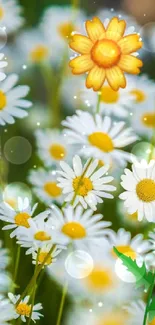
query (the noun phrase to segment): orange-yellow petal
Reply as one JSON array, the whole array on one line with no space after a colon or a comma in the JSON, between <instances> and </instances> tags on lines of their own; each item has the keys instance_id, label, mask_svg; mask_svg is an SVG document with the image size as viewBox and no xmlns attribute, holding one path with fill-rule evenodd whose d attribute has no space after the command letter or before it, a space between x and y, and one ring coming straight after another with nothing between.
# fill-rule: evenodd
<instances>
[{"instance_id":1,"label":"orange-yellow petal","mask_svg":"<svg viewBox=\"0 0 155 325\"><path fill-rule=\"evenodd\" d=\"M91 59L90 55L83 55L79 56L70 61L69 65L72 69L72 73L75 74L81 74L86 72L92 69L94 65L94 63Z\"/></svg>"},{"instance_id":2,"label":"orange-yellow petal","mask_svg":"<svg viewBox=\"0 0 155 325\"><path fill-rule=\"evenodd\" d=\"M96 91L100 90L104 82L105 78L105 70L102 68L98 68L100 67L95 66L89 73L86 80L86 87L89 88L93 88L94 91Z\"/></svg>"},{"instance_id":3,"label":"orange-yellow petal","mask_svg":"<svg viewBox=\"0 0 155 325\"><path fill-rule=\"evenodd\" d=\"M88 37L77 34L75 35L73 35L70 43L70 48L77 52L81 54L89 54L93 46L93 43Z\"/></svg>"},{"instance_id":4,"label":"orange-yellow petal","mask_svg":"<svg viewBox=\"0 0 155 325\"><path fill-rule=\"evenodd\" d=\"M143 44L139 39L139 35L135 34L131 34L133 35L128 35L119 40L118 44L121 49L122 53L125 54L129 54L136 51L141 48Z\"/></svg>"},{"instance_id":5,"label":"orange-yellow petal","mask_svg":"<svg viewBox=\"0 0 155 325\"><path fill-rule=\"evenodd\" d=\"M106 70L106 77L109 84L111 88L115 91L117 91L121 86L121 88L125 88L126 86L126 80L124 75L120 68L117 66L114 67Z\"/></svg>"},{"instance_id":6,"label":"orange-yellow petal","mask_svg":"<svg viewBox=\"0 0 155 325\"><path fill-rule=\"evenodd\" d=\"M138 74L140 73L140 69L139 68L143 66L143 62L141 60L134 56L130 55L122 55L120 60L118 64L119 68L125 72L133 74Z\"/></svg>"},{"instance_id":7,"label":"orange-yellow petal","mask_svg":"<svg viewBox=\"0 0 155 325\"><path fill-rule=\"evenodd\" d=\"M125 30L126 26L126 22L124 20L120 20L120 22L117 17L115 17L111 19L108 25L106 32L106 36L109 40L110 39L117 41L120 40L121 37L123 37Z\"/></svg>"},{"instance_id":8,"label":"orange-yellow petal","mask_svg":"<svg viewBox=\"0 0 155 325\"><path fill-rule=\"evenodd\" d=\"M91 20L93 21L86 21L86 25L85 23L87 33L90 39L95 43L96 41L105 37L105 30L104 26L98 17L95 17Z\"/></svg>"}]
</instances>

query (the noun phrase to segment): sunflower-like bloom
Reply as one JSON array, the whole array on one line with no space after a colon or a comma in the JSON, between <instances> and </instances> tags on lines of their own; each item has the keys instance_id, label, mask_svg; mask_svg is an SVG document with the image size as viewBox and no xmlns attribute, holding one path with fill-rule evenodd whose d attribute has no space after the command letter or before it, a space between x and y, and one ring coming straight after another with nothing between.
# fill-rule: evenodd
<instances>
[{"instance_id":1,"label":"sunflower-like bloom","mask_svg":"<svg viewBox=\"0 0 155 325\"><path fill-rule=\"evenodd\" d=\"M98 17L94 17L92 21L86 21L85 25L88 36L89 37L78 34L74 34L70 43L70 48L79 53L80 55L70 61L70 66L72 69L72 73L77 75L89 72L87 76L86 83L86 88L93 88L94 92L100 90L106 79L107 80L111 88L116 91L120 88L126 88L126 79L124 75L124 72L132 74L140 74L140 68L143 65L142 61L135 56L133 53L142 47L142 42L141 42L138 34L124 35L126 30L126 23L124 20L120 20L116 17L112 18L106 29Z\"/></svg>"}]
</instances>

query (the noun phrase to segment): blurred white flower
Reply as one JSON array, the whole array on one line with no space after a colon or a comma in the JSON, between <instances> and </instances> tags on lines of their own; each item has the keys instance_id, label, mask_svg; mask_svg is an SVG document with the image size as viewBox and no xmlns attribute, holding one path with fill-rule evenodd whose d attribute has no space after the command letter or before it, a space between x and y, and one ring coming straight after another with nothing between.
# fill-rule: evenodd
<instances>
[{"instance_id":1,"label":"blurred white flower","mask_svg":"<svg viewBox=\"0 0 155 325\"><path fill-rule=\"evenodd\" d=\"M8 65L9 64L5 61L7 60L4 60L4 54L2 53L0 53L0 77L0 81L4 80L6 76L4 72L1 71L1 69L2 69Z\"/></svg>"},{"instance_id":2,"label":"blurred white flower","mask_svg":"<svg viewBox=\"0 0 155 325\"><path fill-rule=\"evenodd\" d=\"M14 311L15 313L14 307L9 301L9 300L3 297L0 300L0 324L3 325L7 325L11 322L10 321L14 319Z\"/></svg>"},{"instance_id":3,"label":"blurred white flower","mask_svg":"<svg viewBox=\"0 0 155 325\"><path fill-rule=\"evenodd\" d=\"M14 32L20 28L23 24L24 23L24 19L21 17L22 7L18 5L16 1L14 0L0 0L0 26L6 28L6 33L10 33Z\"/></svg>"}]
</instances>

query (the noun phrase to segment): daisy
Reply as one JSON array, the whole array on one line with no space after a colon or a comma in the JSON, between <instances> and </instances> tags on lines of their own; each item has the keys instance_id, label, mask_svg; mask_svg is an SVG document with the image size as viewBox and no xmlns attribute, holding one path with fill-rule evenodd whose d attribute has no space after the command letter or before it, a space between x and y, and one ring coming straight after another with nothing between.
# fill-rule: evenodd
<instances>
[{"instance_id":1,"label":"daisy","mask_svg":"<svg viewBox=\"0 0 155 325\"><path fill-rule=\"evenodd\" d=\"M104 166L96 170L98 165L98 160L88 160L84 166L82 166L82 162L79 156L75 155L73 159L73 169L65 162L60 163L62 171L57 172L62 176L58 180L58 185L63 189L63 193L66 194L65 201L73 203L74 207L79 203L86 209L88 205L92 210L96 210L97 203L103 203L103 198L107 198L112 199L113 195L107 192L112 192L117 189L113 186L108 184L114 179L110 176L104 176L108 170L110 166Z\"/></svg>"},{"instance_id":2,"label":"daisy","mask_svg":"<svg viewBox=\"0 0 155 325\"><path fill-rule=\"evenodd\" d=\"M50 244L46 244L48 245L44 245L41 249L40 248L39 255L37 251L32 252L33 264L36 264L36 260L38 264L42 264L50 251L52 247L52 245ZM49 267L53 265L57 260L57 256L62 252L62 248L61 250L57 245L53 250L49 257L48 257L44 266L48 266Z\"/></svg>"},{"instance_id":3,"label":"daisy","mask_svg":"<svg viewBox=\"0 0 155 325\"><path fill-rule=\"evenodd\" d=\"M121 176L122 181L121 184L125 191L120 195L120 199L124 200L124 204L127 209L128 213L132 214L136 212L138 213L138 220L140 221L146 218L150 222L154 222L155 218L154 207L155 209L155 160L151 160L148 164L146 160L142 160L141 162L135 161L132 166L132 171L125 169L125 174Z\"/></svg>"},{"instance_id":4,"label":"daisy","mask_svg":"<svg viewBox=\"0 0 155 325\"><path fill-rule=\"evenodd\" d=\"M48 222L66 236L69 242L73 243L74 246L78 248L87 248L92 245L97 245L101 246L106 239L105 235L109 232L106 228L110 226L112 222L102 221L103 215L99 214L93 215L93 212L90 208L86 211L83 210L82 206L77 206L75 210L72 206L69 206L62 211L56 206L52 204L51 209L51 214Z\"/></svg>"},{"instance_id":5,"label":"daisy","mask_svg":"<svg viewBox=\"0 0 155 325\"><path fill-rule=\"evenodd\" d=\"M24 202L25 198L26 200L26 202L28 206L30 201L31 203L32 195L32 194L28 186L20 182L14 182L5 186L2 193L1 199L0 201L3 201L11 206L14 210L18 210L18 206L22 204L21 202L25 203Z\"/></svg>"},{"instance_id":6,"label":"daisy","mask_svg":"<svg viewBox=\"0 0 155 325\"><path fill-rule=\"evenodd\" d=\"M70 130L65 130L66 135L69 143L81 145L83 146L79 153L87 157L93 157L97 158L105 163L109 164L114 161L123 167L126 162L131 160L131 154L121 150L120 149L134 142L138 139L136 135L133 132L131 128L125 128L125 122L112 122L111 118L107 116L103 118L97 114L94 116L87 112L77 111L77 114L67 118L66 120L61 123Z\"/></svg>"},{"instance_id":7,"label":"daisy","mask_svg":"<svg viewBox=\"0 0 155 325\"><path fill-rule=\"evenodd\" d=\"M2 69L8 65L9 64L5 61L4 60L4 54L2 53L0 53L0 81L4 80L6 76L1 70Z\"/></svg>"},{"instance_id":8,"label":"daisy","mask_svg":"<svg viewBox=\"0 0 155 325\"><path fill-rule=\"evenodd\" d=\"M103 85L106 79L111 88L116 91L120 88L126 88L126 80L124 74L124 72L132 74L140 74L140 68L143 65L141 60L134 56L134 52L138 50L142 47L142 43L138 34L131 34L124 36L126 28L126 23L124 20L120 20L116 17L112 18L106 29L98 17L94 17L91 21L86 21L85 25L88 37L78 34L74 34L71 40L70 45L71 49L79 53L80 55L70 61L70 65L73 74L81 74L89 72L86 81L86 88L93 88L94 91L98 91Z\"/></svg>"},{"instance_id":9,"label":"daisy","mask_svg":"<svg viewBox=\"0 0 155 325\"><path fill-rule=\"evenodd\" d=\"M47 171L42 168L41 168L37 170L32 170L29 175L28 179L30 183L31 183L33 187L33 191L38 198L46 204L49 205L54 201L59 202L57 203L62 203L63 199L62 191L60 187L57 184L57 175L56 171Z\"/></svg>"},{"instance_id":10,"label":"daisy","mask_svg":"<svg viewBox=\"0 0 155 325\"><path fill-rule=\"evenodd\" d=\"M136 212L132 214L129 214L127 211L127 210L124 205L123 201L118 201L117 204L117 211L119 218L120 216L121 222L122 222L126 225L128 225L134 227L140 227L141 225L138 220L138 213ZM142 220L142 223L145 224L145 220Z\"/></svg>"},{"instance_id":11,"label":"daisy","mask_svg":"<svg viewBox=\"0 0 155 325\"><path fill-rule=\"evenodd\" d=\"M26 296L23 300L21 300L19 304L16 306L17 303L20 298L20 295L14 295L11 293L9 293L8 296L13 305L15 305L14 319L18 319L20 317L23 322L26 322L26 318L30 318L29 317L31 313L31 304L29 304L30 296ZM41 319L39 318L44 316L40 313L40 310L42 310L42 305L43 304L39 303L33 306L33 308L31 318L34 323L35 321Z\"/></svg>"},{"instance_id":12,"label":"daisy","mask_svg":"<svg viewBox=\"0 0 155 325\"><path fill-rule=\"evenodd\" d=\"M1 27L5 27L6 29L7 34L10 33L14 32L20 28L23 24L24 20L21 16L21 6L18 5L15 0L0 0L0 23Z\"/></svg>"},{"instance_id":13,"label":"daisy","mask_svg":"<svg viewBox=\"0 0 155 325\"><path fill-rule=\"evenodd\" d=\"M58 130L53 130L47 129L45 130L37 130L35 134L36 134L36 138L38 150L38 154L40 158L45 164L46 166L51 167L54 163L54 165L58 165L62 160L70 159L69 158L71 154L71 148L68 144L63 134Z\"/></svg>"},{"instance_id":14,"label":"daisy","mask_svg":"<svg viewBox=\"0 0 155 325\"><path fill-rule=\"evenodd\" d=\"M130 313L131 317L132 315L130 325L139 325L143 324L144 316L146 305L143 300L137 300L139 301L135 301L131 302L125 309ZM146 324L147 325L154 325L154 319L151 323L147 321Z\"/></svg>"},{"instance_id":15,"label":"daisy","mask_svg":"<svg viewBox=\"0 0 155 325\"><path fill-rule=\"evenodd\" d=\"M19 118L23 118L27 116L28 114L26 110L24 109L30 108L32 104L30 101L23 99L28 93L29 91L29 87L27 86L16 86L16 84L18 80L18 76L16 74L12 74L6 78L0 85L0 125L11 124L15 123L15 117Z\"/></svg>"},{"instance_id":16,"label":"daisy","mask_svg":"<svg viewBox=\"0 0 155 325\"><path fill-rule=\"evenodd\" d=\"M2 297L2 299L0 299L0 324L3 325L7 325L11 322L10 321L14 319L14 307L9 301L9 300Z\"/></svg>"}]
</instances>

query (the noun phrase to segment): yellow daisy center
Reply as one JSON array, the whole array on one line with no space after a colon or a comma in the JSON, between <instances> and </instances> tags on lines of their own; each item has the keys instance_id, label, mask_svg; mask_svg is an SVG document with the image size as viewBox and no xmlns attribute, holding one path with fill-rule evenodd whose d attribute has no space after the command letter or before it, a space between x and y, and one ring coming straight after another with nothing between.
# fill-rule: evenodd
<instances>
[{"instance_id":1,"label":"yellow daisy center","mask_svg":"<svg viewBox=\"0 0 155 325\"><path fill-rule=\"evenodd\" d=\"M101 101L104 103L109 104L113 104L118 102L119 98L119 93L118 91L114 91L111 87L107 86L103 86L101 90Z\"/></svg>"},{"instance_id":2,"label":"yellow daisy center","mask_svg":"<svg viewBox=\"0 0 155 325\"><path fill-rule=\"evenodd\" d=\"M64 22L66 23L61 23L58 28L59 33L61 36L62 37L65 39L66 38L70 38L72 33L75 29L75 27L72 22Z\"/></svg>"},{"instance_id":3,"label":"yellow daisy center","mask_svg":"<svg viewBox=\"0 0 155 325\"><path fill-rule=\"evenodd\" d=\"M86 280L88 284L91 289L100 290L105 290L113 286L113 281L112 272L108 269L104 269L100 267L94 267L93 271L90 273L86 279Z\"/></svg>"},{"instance_id":4,"label":"yellow daisy center","mask_svg":"<svg viewBox=\"0 0 155 325\"><path fill-rule=\"evenodd\" d=\"M145 93L141 90L137 89L133 89L130 93L135 96L135 101L136 103L140 103L144 101L145 101L146 97Z\"/></svg>"},{"instance_id":5,"label":"yellow daisy center","mask_svg":"<svg viewBox=\"0 0 155 325\"><path fill-rule=\"evenodd\" d=\"M32 61L36 63L39 63L46 59L48 57L49 51L47 47L43 45L38 45L31 51L30 56Z\"/></svg>"},{"instance_id":6,"label":"yellow daisy center","mask_svg":"<svg viewBox=\"0 0 155 325\"><path fill-rule=\"evenodd\" d=\"M62 232L66 235L70 237L72 239L80 239L85 237L86 235L86 231L85 229L80 223L76 222L70 222L66 224L62 227Z\"/></svg>"},{"instance_id":7,"label":"yellow daisy center","mask_svg":"<svg viewBox=\"0 0 155 325\"><path fill-rule=\"evenodd\" d=\"M116 246L117 250L121 253L127 256L132 258L133 260L136 259L137 255L135 251L128 245L119 245L121 246ZM112 251L112 255L115 257L117 257L113 250Z\"/></svg>"},{"instance_id":8,"label":"yellow daisy center","mask_svg":"<svg viewBox=\"0 0 155 325\"><path fill-rule=\"evenodd\" d=\"M6 96L3 91L0 90L0 110L3 110L5 107L7 103L7 99Z\"/></svg>"},{"instance_id":9,"label":"yellow daisy center","mask_svg":"<svg viewBox=\"0 0 155 325\"><path fill-rule=\"evenodd\" d=\"M17 214L14 218L16 225L26 227L24 228L29 228L30 226L28 222L28 219L32 218L31 217L30 215L24 212L21 212Z\"/></svg>"},{"instance_id":10,"label":"yellow daisy center","mask_svg":"<svg viewBox=\"0 0 155 325\"><path fill-rule=\"evenodd\" d=\"M61 160L65 158L66 154L66 150L65 150L64 146L63 146L59 144L54 144L50 146L49 151L52 157L57 160Z\"/></svg>"},{"instance_id":11,"label":"yellow daisy center","mask_svg":"<svg viewBox=\"0 0 155 325\"><path fill-rule=\"evenodd\" d=\"M114 147L112 140L108 134L101 132L95 132L91 134L88 137L88 139L91 144L92 145L98 148L104 152L109 152L113 151Z\"/></svg>"},{"instance_id":12,"label":"yellow daisy center","mask_svg":"<svg viewBox=\"0 0 155 325\"><path fill-rule=\"evenodd\" d=\"M149 322L148 325L155 325L155 318L151 321L153 322Z\"/></svg>"},{"instance_id":13,"label":"yellow daisy center","mask_svg":"<svg viewBox=\"0 0 155 325\"><path fill-rule=\"evenodd\" d=\"M145 179L141 180L137 185L136 188L136 192L140 200L146 202L151 202L155 200L155 182L153 180L149 179Z\"/></svg>"},{"instance_id":14,"label":"yellow daisy center","mask_svg":"<svg viewBox=\"0 0 155 325\"><path fill-rule=\"evenodd\" d=\"M39 241L46 241L51 240L51 237L47 232L43 231L38 231L34 236L35 239Z\"/></svg>"},{"instance_id":15,"label":"yellow daisy center","mask_svg":"<svg viewBox=\"0 0 155 325\"><path fill-rule=\"evenodd\" d=\"M106 68L110 68L116 65L120 59L121 55L121 51L118 45L113 40L103 39L104 40L97 41L93 47L91 51L91 56L93 61L100 67Z\"/></svg>"},{"instance_id":16,"label":"yellow daisy center","mask_svg":"<svg viewBox=\"0 0 155 325\"><path fill-rule=\"evenodd\" d=\"M0 6L0 18L1 20L4 16L4 11L3 7Z\"/></svg>"},{"instance_id":17,"label":"yellow daisy center","mask_svg":"<svg viewBox=\"0 0 155 325\"><path fill-rule=\"evenodd\" d=\"M151 128L155 127L155 113L147 113L142 115L142 120L143 124L149 128Z\"/></svg>"},{"instance_id":18,"label":"yellow daisy center","mask_svg":"<svg viewBox=\"0 0 155 325\"><path fill-rule=\"evenodd\" d=\"M90 179L86 177L81 178L81 176L77 177L73 180L73 186L74 190L78 195L83 196L83 197L87 195L89 191L91 191L93 189L93 185Z\"/></svg>"},{"instance_id":19,"label":"yellow daisy center","mask_svg":"<svg viewBox=\"0 0 155 325\"><path fill-rule=\"evenodd\" d=\"M47 193L48 194L52 197L57 197L61 195L62 191L60 187L59 188L56 182L47 182L44 186L45 193L46 191Z\"/></svg>"},{"instance_id":20,"label":"yellow daisy center","mask_svg":"<svg viewBox=\"0 0 155 325\"><path fill-rule=\"evenodd\" d=\"M38 257L38 261L41 265L43 263L48 254L48 252L41 252ZM44 264L49 265L52 263L52 258L50 255L46 260L46 263Z\"/></svg>"},{"instance_id":21,"label":"yellow daisy center","mask_svg":"<svg viewBox=\"0 0 155 325\"><path fill-rule=\"evenodd\" d=\"M31 305L29 305L25 303L20 303L16 308L16 312L20 315L27 316L27 318L30 314L31 310Z\"/></svg>"}]
</instances>

